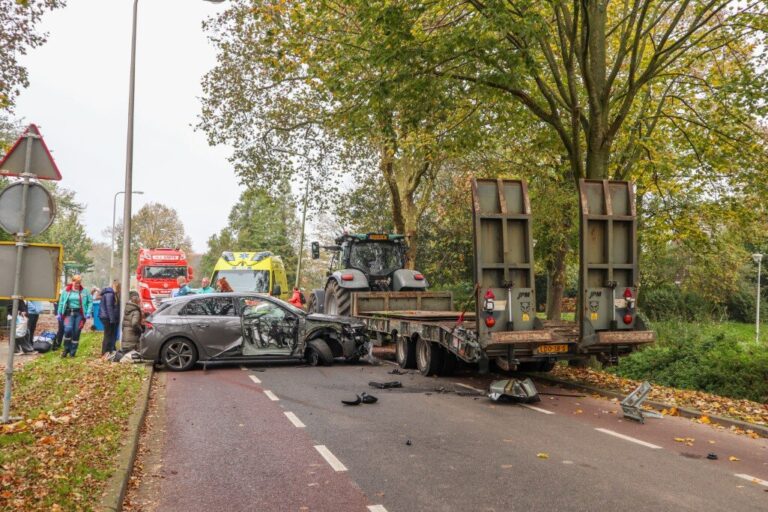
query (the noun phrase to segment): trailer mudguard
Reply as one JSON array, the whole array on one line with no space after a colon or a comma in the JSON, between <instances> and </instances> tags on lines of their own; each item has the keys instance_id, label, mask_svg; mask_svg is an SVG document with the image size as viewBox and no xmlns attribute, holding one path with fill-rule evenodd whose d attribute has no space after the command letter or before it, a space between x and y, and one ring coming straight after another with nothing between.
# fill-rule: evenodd
<instances>
[{"instance_id":1,"label":"trailer mudguard","mask_svg":"<svg viewBox=\"0 0 768 512\"><path fill-rule=\"evenodd\" d=\"M340 287L346 289L367 290L369 287L368 281L364 273L356 269L345 269L343 270L334 272L330 278L336 281ZM343 276L352 276L352 279L343 279Z\"/></svg>"},{"instance_id":2,"label":"trailer mudguard","mask_svg":"<svg viewBox=\"0 0 768 512\"><path fill-rule=\"evenodd\" d=\"M406 269L400 269L395 271L392 277L392 289L395 291L420 290L424 290L427 288L428 284L423 275L418 271ZM416 276L421 276L421 279L416 279Z\"/></svg>"}]
</instances>

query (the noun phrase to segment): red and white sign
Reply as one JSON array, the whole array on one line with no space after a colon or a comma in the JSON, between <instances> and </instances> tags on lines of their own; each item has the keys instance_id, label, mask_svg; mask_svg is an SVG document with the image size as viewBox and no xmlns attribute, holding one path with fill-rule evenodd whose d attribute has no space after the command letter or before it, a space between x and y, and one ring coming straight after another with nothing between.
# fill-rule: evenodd
<instances>
[{"instance_id":1,"label":"red and white sign","mask_svg":"<svg viewBox=\"0 0 768 512\"><path fill-rule=\"evenodd\" d=\"M35 124L31 124L14 144L6 155L0 161L0 175L13 176L20 176L26 171L27 144L31 144L29 168L29 173L35 175L36 179L61 180L62 176L39 130Z\"/></svg>"}]
</instances>

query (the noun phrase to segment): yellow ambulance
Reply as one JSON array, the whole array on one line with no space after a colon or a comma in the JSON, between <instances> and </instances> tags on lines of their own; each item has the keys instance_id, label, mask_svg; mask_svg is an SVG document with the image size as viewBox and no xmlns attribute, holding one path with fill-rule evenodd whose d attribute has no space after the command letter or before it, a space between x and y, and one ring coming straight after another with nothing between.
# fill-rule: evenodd
<instances>
[{"instance_id":1,"label":"yellow ambulance","mask_svg":"<svg viewBox=\"0 0 768 512\"><path fill-rule=\"evenodd\" d=\"M211 285L216 287L219 279L224 277L235 292L255 292L269 294L285 300L290 299L291 291L288 287L285 268L281 258L269 251L249 252L224 251L216 264L211 277Z\"/></svg>"}]
</instances>

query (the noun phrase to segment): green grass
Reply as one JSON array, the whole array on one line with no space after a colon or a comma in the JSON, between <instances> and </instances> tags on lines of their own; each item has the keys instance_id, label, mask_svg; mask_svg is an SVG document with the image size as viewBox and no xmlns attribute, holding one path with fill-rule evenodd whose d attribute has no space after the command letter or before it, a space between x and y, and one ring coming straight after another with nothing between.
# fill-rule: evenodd
<instances>
[{"instance_id":1,"label":"green grass","mask_svg":"<svg viewBox=\"0 0 768 512\"><path fill-rule=\"evenodd\" d=\"M656 321L650 327L657 332L657 343L623 358L618 366L609 370L621 376L636 379L646 379L659 384L684 389L699 390L734 398L744 398L765 403L768 399L768 336L762 336L759 343L755 341L754 325L731 322L716 323L708 322Z\"/></svg>"},{"instance_id":2,"label":"green grass","mask_svg":"<svg viewBox=\"0 0 768 512\"><path fill-rule=\"evenodd\" d=\"M64 510L93 509L97 503L105 482L112 474L127 420L135 406L147 368L141 365L107 363L99 360L101 341L100 333L87 333L82 336L77 357L62 359L59 353L49 353L31 361L15 373L11 414L24 419L0 433L0 464L5 468L0 486L0 510L47 510L57 505Z\"/></svg>"}]
</instances>

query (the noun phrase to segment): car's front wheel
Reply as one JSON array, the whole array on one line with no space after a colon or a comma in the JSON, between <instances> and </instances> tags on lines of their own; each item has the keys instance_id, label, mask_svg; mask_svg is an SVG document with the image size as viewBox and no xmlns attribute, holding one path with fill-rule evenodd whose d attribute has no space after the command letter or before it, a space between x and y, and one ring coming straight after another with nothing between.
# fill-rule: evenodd
<instances>
[{"instance_id":1,"label":"car's front wheel","mask_svg":"<svg viewBox=\"0 0 768 512\"><path fill-rule=\"evenodd\" d=\"M174 338L165 343L161 351L161 361L164 366L171 371L185 371L191 369L197 361L198 356L196 348L192 342L183 338Z\"/></svg>"},{"instance_id":2,"label":"car's front wheel","mask_svg":"<svg viewBox=\"0 0 768 512\"><path fill-rule=\"evenodd\" d=\"M329 366L333 364L333 354L327 343L321 339L315 339L308 342L305 357L306 360L309 365L314 366L324 365Z\"/></svg>"}]
</instances>

